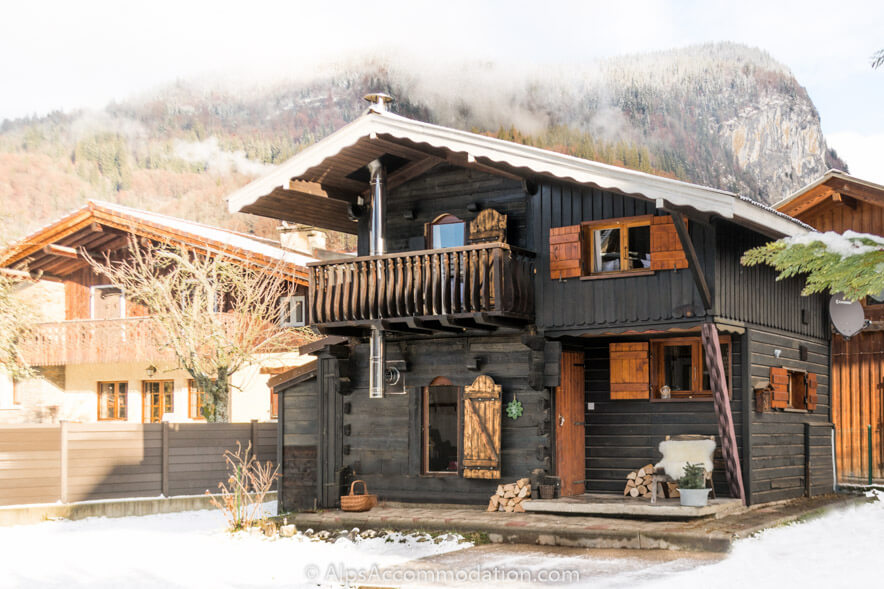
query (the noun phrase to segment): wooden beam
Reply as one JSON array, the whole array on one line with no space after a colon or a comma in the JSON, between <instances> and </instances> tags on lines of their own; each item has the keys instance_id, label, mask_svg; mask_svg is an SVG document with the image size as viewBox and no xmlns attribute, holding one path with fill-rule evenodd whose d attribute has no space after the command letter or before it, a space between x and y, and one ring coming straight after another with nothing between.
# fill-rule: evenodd
<instances>
[{"instance_id":1,"label":"wooden beam","mask_svg":"<svg viewBox=\"0 0 884 589\"><path fill-rule=\"evenodd\" d=\"M98 223L91 223L88 228L88 231L94 233L99 233L103 232L103 227Z\"/></svg>"},{"instance_id":2,"label":"wooden beam","mask_svg":"<svg viewBox=\"0 0 884 589\"><path fill-rule=\"evenodd\" d=\"M277 188L266 197L249 206L243 207L244 212L351 234L356 234L358 230L357 223L349 220L347 210L348 204L344 201L281 188Z\"/></svg>"},{"instance_id":3,"label":"wooden beam","mask_svg":"<svg viewBox=\"0 0 884 589\"><path fill-rule=\"evenodd\" d=\"M710 378L710 382L713 392L714 409L716 414L722 453L726 468L726 474L731 495L742 500L745 506L746 498L739 455L739 448L736 441L735 430L730 404L725 369L717 329L712 322L702 324L701 333L705 361ZM745 408L744 417L748 417L749 408ZM745 381L743 387L750 386Z\"/></svg>"},{"instance_id":4,"label":"wooden beam","mask_svg":"<svg viewBox=\"0 0 884 589\"><path fill-rule=\"evenodd\" d=\"M684 251L688 260L689 268L693 277L696 286L699 292L707 315L711 314L714 306L712 295L704 274L700 266L697 254L683 219L679 213L670 213L674 223L675 228Z\"/></svg>"},{"instance_id":5,"label":"wooden beam","mask_svg":"<svg viewBox=\"0 0 884 589\"><path fill-rule=\"evenodd\" d=\"M421 160L412 161L388 177L387 182L387 189L391 190L425 173L443 161L442 159L434 156L428 156Z\"/></svg>"},{"instance_id":6,"label":"wooden beam","mask_svg":"<svg viewBox=\"0 0 884 589\"><path fill-rule=\"evenodd\" d=\"M80 259L80 254L76 248L54 244L49 244L43 247L43 253L48 255L61 256L76 259Z\"/></svg>"}]
</instances>

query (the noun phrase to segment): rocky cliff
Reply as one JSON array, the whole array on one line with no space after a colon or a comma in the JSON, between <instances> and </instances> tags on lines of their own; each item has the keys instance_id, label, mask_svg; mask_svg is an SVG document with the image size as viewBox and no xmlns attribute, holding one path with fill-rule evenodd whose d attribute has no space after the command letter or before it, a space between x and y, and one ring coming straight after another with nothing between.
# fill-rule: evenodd
<instances>
[{"instance_id":1,"label":"rocky cliff","mask_svg":"<svg viewBox=\"0 0 884 589\"><path fill-rule=\"evenodd\" d=\"M81 204L87 198L102 198L266 235L273 234L273 223L252 217L227 215L222 198L232 190L359 115L363 109L362 94L382 89L398 97L396 107L401 114L635 169L738 192L765 202L777 201L831 167L847 168L826 146L816 109L804 89L786 68L761 51L733 44L712 44L569 67L513 68L491 63L434 64L381 60L340 63L294 80L241 86L183 82L94 112L54 113L44 117L3 122L0 128L0 210L22 222L4 225L8 236L15 237Z\"/></svg>"}]
</instances>

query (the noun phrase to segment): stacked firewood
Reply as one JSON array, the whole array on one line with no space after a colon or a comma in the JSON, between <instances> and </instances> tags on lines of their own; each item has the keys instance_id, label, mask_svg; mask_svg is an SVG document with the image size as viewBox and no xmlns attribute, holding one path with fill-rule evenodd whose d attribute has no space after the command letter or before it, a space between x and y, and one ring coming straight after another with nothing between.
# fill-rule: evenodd
<instances>
[{"instance_id":1,"label":"stacked firewood","mask_svg":"<svg viewBox=\"0 0 884 589\"><path fill-rule=\"evenodd\" d=\"M654 466L650 463L635 471L630 472L627 476L627 481L623 495L639 498L637 497L650 497L652 493ZM677 486L675 482L659 483L668 485L669 493L670 497L678 497ZM658 496L663 496L663 490L658 488Z\"/></svg>"},{"instance_id":2,"label":"stacked firewood","mask_svg":"<svg viewBox=\"0 0 884 589\"><path fill-rule=\"evenodd\" d=\"M529 478L523 478L514 483L498 485L497 492L491 496L487 510L491 512L495 511L514 512L520 513L525 511L522 502L531 497L531 486Z\"/></svg>"}]
</instances>

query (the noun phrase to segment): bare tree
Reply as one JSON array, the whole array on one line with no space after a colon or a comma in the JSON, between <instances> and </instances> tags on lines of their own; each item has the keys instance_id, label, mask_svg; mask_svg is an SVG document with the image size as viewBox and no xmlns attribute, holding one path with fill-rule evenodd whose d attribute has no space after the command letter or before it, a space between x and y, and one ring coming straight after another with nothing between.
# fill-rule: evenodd
<instances>
[{"instance_id":1,"label":"bare tree","mask_svg":"<svg viewBox=\"0 0 884 589\"><path fill-rule=\"evenodd\" d=\"M36 317L33 307L17 294L23 282L32 280L27 272L20 270L12 270L0 269L0 365L8 375L15 379L30 376L32 372L22 354L22 346L31 333ZM5 233L0 233L0 250L8 245ZM0 228L7 228L7 219L0 215Z\"/></svg>"},{"instance_id":2,"label":"bare tree","mask_svg":"<svg viewBox=\"0 0 884 589\"><path fill-rule=\"evenodd\" d=\"M293 278L281 263L276 268L256 269L234 259L214 254L198 254L174 245L140 245L134 238L130 240L128 255L121 260L106 256L103 261L87 258L94 270L104 275L116 286L122 289L128 299L145 307L156 325L154 331L158 348L172 352L181 367L189 373L204 394L202 413L209 422L229 422L229 396L232 376L246 365L255 362L259 354L289 351L315 336L311 330L304 328L284 328L279 325L279 298L290 293Z\"/></svg>"},{"instance_id":3,"label":"bare tree","mask_svg":"<svg viewBox=\"0 0 884 589\"><path fill-rule=\"evenodd\" d=\"M882 49L873 54L871 58L871 65L873 69L877 69L883 65L884 65L884 49Z\"/></svg>"}]
</instances>

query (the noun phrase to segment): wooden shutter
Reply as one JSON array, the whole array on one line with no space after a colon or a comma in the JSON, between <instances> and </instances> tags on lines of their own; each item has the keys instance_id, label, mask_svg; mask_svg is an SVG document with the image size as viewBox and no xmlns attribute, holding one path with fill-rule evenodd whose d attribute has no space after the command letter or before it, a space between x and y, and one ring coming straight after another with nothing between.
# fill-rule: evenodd
<instances>
[{"instance_id":1,"label":"wooden shutter","mask_svg":"<svg viewBox=\"0 0 884 589\"><path fill-rule=\"evenodd\" d=\"M771 399L771 407L781 409L788 407L789 395L789 379L788 372L785 368L777 367L770 367L770 383L773 391Z\"/></svg>"},{"instance_id":2,"label":"wooden shutter","mask_svg":"<svg viewBox=\"0 0 884 589\"><path fill-rule=\"evenodd\" d=\"M649 399L650 394L648 342L622 342L609 344L610 362L610 383L612 400L640 399Z\"/></svg>"},{"instance_id":3,"label":"wooden shutter","mask_svg":"<svg viewBox=\"0 0 884 589\"><path fill-rule=\"evenodd\" d=\"M806 378L806 410L812 411L816 409L817 403L817 375L814 373L807 373Z\"/></svg>"},{"instance_id":4,"label":"wooden shutter","mask_svg":"<svg viewBox=\"0 0 884 589\"><path fill-rule=\"evenodd\" d=\"M501 386L496 384L488 375L480 375L473 384L465 388L463 398L463 474L464 478L499 479L501 475L500 453L501 449Z\"/></svg>"},{"instance_id":5,"label":"wooden shutter","mask_svg":"<svg viewBox=\"0 0 884 589\"><path fill-rule=\"evenodd\" d=\"M650 268L655 271L662 270L682 269L688 267L688 263L672 219L669 215L652 217L650 229L651 264Z\"/></svg>"},{"instance_id":6,"label":"wooden shutter","mask_svg":"<svg viewBox=\"0 0 884 589\"><path fill-rule=\"evenodd\" d=\"M507 215L499 212L493 209L484 209L478 215L469 225L469 240L470 244L481 243L496 242L505 243L507 232Z\"/></svg>"},{"instance_id":7,"label":"wooden shutter","mask_svg":"<svg viewBox=\"0 0 884 589\"><path fill-rule=\"evenodd\" d=\"M583 248L582 230L580 225L569 226L550 229L549 245L550 251L550 278L555 279L577 277L581 276L583 264L581 260Z\"/></svg>"}]
</instances>

